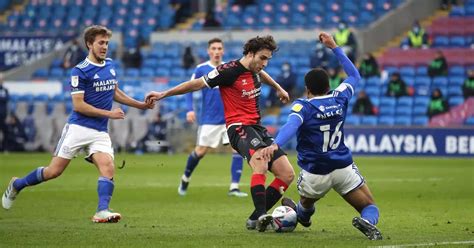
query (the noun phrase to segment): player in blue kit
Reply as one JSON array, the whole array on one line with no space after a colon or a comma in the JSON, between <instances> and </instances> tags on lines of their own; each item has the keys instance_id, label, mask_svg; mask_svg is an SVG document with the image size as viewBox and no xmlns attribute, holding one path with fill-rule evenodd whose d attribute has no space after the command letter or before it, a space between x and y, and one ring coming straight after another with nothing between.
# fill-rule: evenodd
<instances>
[{"instance_id":1,"label":"player in blue kit","mask_svg":"<svg viewBox=\"0 0 474 248\"><path fill-rule=\"evenodd\" d=\"M35 185L55 178L61 175L71 161L82 148L87 152L86 160L94 164L99 171L98 186L97 190L99 199L97 211L91 220L96 223L117 222L121 219L121 215L108 209L114 188L114 154L110 138L107 132L108 119L124 119L125 115L121 108L112 109L113 100L122 104L141 109L151 109L155 105L151 102L140 102L131 98L118 88L115 71L112 60L106 57L111 31L102 26L92 26L85 29L84 34L84 40L89 52L87 58L72 69L70 83L73 106L73 110L64 128L60 139L55 150L51 161L47 167L39 167L22 178L13 177L2 197L2 206L6 209L10 209L16 197L25 187Z\"/></svg>"},{"instance_id":2,"label":"player in blue kit","mask_svg":"<svg viewBox=\"0 0 474 248\"><path fill-rule=\"evenodd\" d=\"M199 162L211 148L216 148L221 143L225 145L229 145L229 140L225 124L224 109L218 86L214 88L204 88L201 90L202 96L202 102L201 113L199 121L198 136L195 148L188 158L184 173L181 178L181 182L178 188L178 194L183 196L186 195L191 175ZM207 74L223 63L222 58L224 52L224 48L222 40L218 38L214 38L208 41L208 48L207 50L210 60L197 66L191 79L199 78ZM231 183L228 196L246 197L247 193L239 191L239 184L243 166L243 158L233 149L231 168ZM193 124L196 120L196 115L193 106L193 97L192 92L186 95L187 105L188 109L187 116L187 121Z\"/></svg>"},{"instance_id":3,"label":"player in blue kit","mask_svg":"<svg viewBox=\"0 0 474 248\"><path fill-rule=\"evenodd\" d=\"M349 77L332 92L329 92L330 88L326 71L318 68L310 70L305 76L305 83L308 99L299 99L295 101L287 122L281 129L273 144L262 151L261 156L266 160L270 160L274 152L296 134L297 140L298 164L302 169L298 178L297 187L301 200L296 204L289 198L282 198L282 204L291 207L296 210L299 223L306 227L311 225L311 217L315 211L315 202L324 197L327 192L332 188L336 191L362 215L354 218L352 224L370 239L375 241L383 238L376 226L379 216L379 212L368 187L353 161L351 151L344 145L344 123L349 102L361 77L353 64L336 44L332 36L323 32L319 37L321 42L333 51Z\"/></svg>"}]
</instances>

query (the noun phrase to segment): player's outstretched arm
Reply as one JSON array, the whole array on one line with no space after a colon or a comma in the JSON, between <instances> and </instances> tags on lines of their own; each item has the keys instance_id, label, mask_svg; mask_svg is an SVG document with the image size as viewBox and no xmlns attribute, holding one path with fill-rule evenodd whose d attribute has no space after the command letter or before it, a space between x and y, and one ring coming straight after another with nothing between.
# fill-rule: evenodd
<instances>
[{"instance_id":1,"label":"player's outstretched arm","mask_svg":"<svg viewBox=\"0 0 474 248\"><path fill-rule=\"evenodd\" d=\"M153 101L145 102L138 101L130 97L117 87L115 90L114 96L114 100L117 102L133 107L144 110L145 109L153 109L155 105Z\"/></svg>"},{"instance_id":2,"label":"player's outstretched arm","mask_svg":"<svg viewBox=\"0 0 474 248\"><path fill-rule=\"evenodd\" d=\"M180 95L190 92L196 91L206 87L206 83L202 77L196 79L190 80L182 83L174 87L163 92L160 92L152 91L146 95L146 102L153 101L158 101L169 96Z\"/></svg>"},{"instance_id":3,"label":"player's outstretched arm","mask_svg":"<svg viewBox=\"0 0 474 248\"><path fill-rule=\"evenodd\" d=\"M270 161L272 157L274 152L280 147L287 143L292 137L294 137L298 129L302 124L303 123L301 117L300 117L295 114L290 114L289 116L286 124L282 126L273 144L270 146L263 148L260 153L262 158L266 161Z\"/></svg>"},{"instance_id":4,"label":"player's outstretched arm","mask_svg":"<svg viewBox=\"0 0 474 248\"><path fill-rule=\"evenodd\" d=\"M320 41L327 47L331 49L338 59L344 70L348 76L349 77L345 80L352 85L355 85L361 78L360 74L355 66L344 53L342 49L337 46L335 41L333 37L329 34L324 32L321 32L319 36Z\"/></svg>"},{"instance_id":5,"label":"player's outstretched arm","mask_svg":"<svg viewBox=\"0 0 474 248\"><path fill-rule=\"evenodd\" d=\"M92 117L104 117L114 119L122 119L126 118L124 113L120 108L116 108L110 111L102 109L96 108L93 106L89 104L84 101L84 96L83 92L78 94L74 94L72 95L72 99L74 111L75 111L84 115Z\"/></svg>"},{"instance_id":6,"label":"player's outstretched arm","mask_svg":"<svg viewBox=\"0 0 474 248\"><path fill-rule=\"evenodd\" d=\"M289 95L271 76L266 72L262 70L260 73L261 77L262 75L263 82L274 88L276 91L277 95L279 98L283 103L287 103L290 100Z\"/></svg>"}]
</instances>

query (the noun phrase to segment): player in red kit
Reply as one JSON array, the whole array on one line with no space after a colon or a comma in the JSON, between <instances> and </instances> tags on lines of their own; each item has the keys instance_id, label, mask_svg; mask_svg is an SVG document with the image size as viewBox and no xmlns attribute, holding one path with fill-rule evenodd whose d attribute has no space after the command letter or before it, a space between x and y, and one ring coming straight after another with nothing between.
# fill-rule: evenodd
<instances>
[{"instance_id":1,"label":"player in red kit","mask_svg":"<svg viewBox=\"0 0 474 248\"><path fill-rule=\"evenodd\" d=\"M248 162L253 171L251 181L251 193L255 209L247 221L248 230L255 229L261 232L265 231L272 222L272 216L267 213L279 200L294 178L294 171L286 155L280 148L269 161L264 159L261 155L261 150L273 143L273 139L260 123L259 97L261 93L261 83L266 83L275 89L279 98L285 103L289 101L289 94L263 70L267 65L277 47L276 43L272 36L257 37L247 41L243 48L243 57L239 59L221 65L202 77L185 82L164 92L151 92L146 96L146 101L159 100L170 96L184 94L192 91L196 91L206 87L212 88L218 86L224 106L227 131L232 147L240 153ZM274 181L265 189L266 171L272 172L275 177Z\"/></svg>"}]
</instances>

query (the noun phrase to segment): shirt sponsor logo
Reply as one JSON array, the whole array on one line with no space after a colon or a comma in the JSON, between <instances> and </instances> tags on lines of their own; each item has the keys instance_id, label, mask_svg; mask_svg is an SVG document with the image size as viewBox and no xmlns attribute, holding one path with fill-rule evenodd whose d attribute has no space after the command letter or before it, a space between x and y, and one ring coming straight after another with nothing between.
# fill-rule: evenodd
<instances>
[{"instance_id":1,"label":"shirt sponsor logo","mask_svg":"<svg viewBox=\"0 0 474 248\"><path fill-rule=\"evenodd\" d=\"M293 104L292 111L296 112L300 112L303 107L303 105L299 104L295 104L294 106Z\"/></svg>"},{"instance_id":2,"label":"shirt sponsor logo","mask_svg":"<svg viewBox=\"0 0 474 248\"><path fill-rule=\"evenodd\" d=\"M79 77L77 76L72 76L71 79L71 86L76 87L78 86L79 82Z\"/></svg>"},{"instance_id":3,"label":"shirt sponsor logo","mask_svg":"<svg viewBox=\"0 0 474 248\"><path fill-rule=\"evenodd\" d=\"M249 97L247 98L252 99L259 96L261 93L261 87L257 88L255 88L249 91L247 91L244 89L242 89L242 93L241 97Z\"/></svg>"}]
</instances>

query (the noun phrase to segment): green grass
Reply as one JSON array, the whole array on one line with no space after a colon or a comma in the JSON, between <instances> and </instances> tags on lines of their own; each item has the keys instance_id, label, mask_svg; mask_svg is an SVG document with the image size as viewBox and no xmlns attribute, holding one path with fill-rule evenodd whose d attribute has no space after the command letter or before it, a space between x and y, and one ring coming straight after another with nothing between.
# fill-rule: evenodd
<instances>
[{"instance_id":1,"label":"green grass","mask_svg":"<svg viewBox=\"0 0 474 248\"><path fill-rule=\"evenodd\" d=\"M379 227L385 239L381 241L369 241L351 225L351 219L358 214L333 191L317 204L317 212L313 219L313 227L306 229L300 226L292 233L279 234L273 232L259 233L245 229L245 221L253 208L251 198L231 198L226 195L228 188L230 155L211 154L203 159L193 176L187 197L177 196L177 188L187 155L147 155L141 156L116 154L117 166L125 158L127 162L125 168L116 170L114 197L110 206L123 215L123 220L117 224L93 224L90 220L96 207L97 198L96 191L98 174L95 168L81 159L75 159L62 176L52 181L24 190L19 196L11 210L7 211L0 210L0 246L90 246L107 247L112 246L135 247L339 247L359 247L440 242L474 241L474 164L472 159L396 158L356 157L360 172L365 176L374 195L381 212ZM0 191L3 191L12 176L23 176L38 166L46 165L50 158L48 154L9 154L0 156ZM242 181L244 191L249 192L249 167L245 166ZM294 183L286 194L296 199L297 195ZM296 165L295 156L291 155L289 160Z\"/></svg>"}]
</instances>

